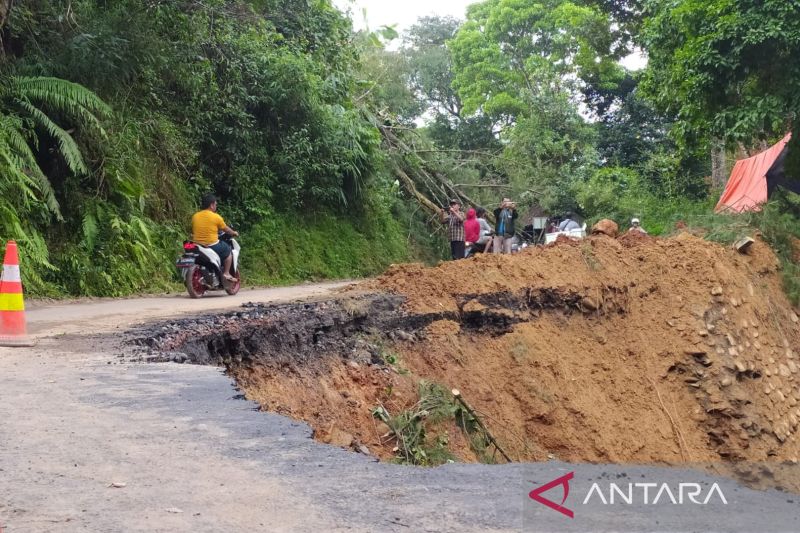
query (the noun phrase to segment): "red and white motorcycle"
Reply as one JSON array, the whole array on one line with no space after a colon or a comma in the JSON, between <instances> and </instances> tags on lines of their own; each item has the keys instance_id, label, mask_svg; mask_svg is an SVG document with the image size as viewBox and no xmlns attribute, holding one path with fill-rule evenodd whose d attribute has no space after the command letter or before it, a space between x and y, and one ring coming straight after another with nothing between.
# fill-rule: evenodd
<instances>
[{"instance_id":1,"label":"red and white motorcycle","mask_svg":"<svg viewBox=\"0 0 800 533\"><path fill-rule=\"evenodd\" d=\"M176 266L181 272L187 291L191 298L200 298L208 291L225 290L228 295L236 295L240 288L240 277L239 264L240 244L230 235L221 232L219 239L231 246L232 259L231 274L235 281L227 281L221 274L222 263L218 254L211 249L191 241L183 241L184 254L177 259Z\"/></svg>"}]
</instances>

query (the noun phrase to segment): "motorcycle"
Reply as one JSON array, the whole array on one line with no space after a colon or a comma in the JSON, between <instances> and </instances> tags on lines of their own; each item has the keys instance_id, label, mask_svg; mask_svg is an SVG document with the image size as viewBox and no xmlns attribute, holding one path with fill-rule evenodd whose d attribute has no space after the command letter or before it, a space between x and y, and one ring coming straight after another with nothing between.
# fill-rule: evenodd
<instances>
[{"instance_id":1,"label":"motorcycle","mask_svg":"<svg viewBox=\"0 0 800 533\"><path fill-rule=\"evenodd\" d=\"M483 252L486 246L486 243L481 244L475 243L469 243L466 247L465 254L465 258L473 257L475 255ZM489 239L492 239L494 235L494 231L489 230L481 231L481 237L489 237Z\"/></svg>"},{"instance_id":2,"label":"motorcycle","mask_svg":"<svg viewBox=\"0 0 800 533\"><path fill-rule=\"evenodd\" d=\"M219 239L231 246L232 262L231 266L233 281L226 280L222 275L221 271L222 263L218 254L211 249L191 241L184 241L183 245L184 253L176 260L176 266L181 273L188 293L191 298L200 298L208 291L224 290L228 295L234 295L238 293L240 288L240 273L238 265L240 246L236 240L230 235L221 232Z\"/></svg>"}]
</instances>

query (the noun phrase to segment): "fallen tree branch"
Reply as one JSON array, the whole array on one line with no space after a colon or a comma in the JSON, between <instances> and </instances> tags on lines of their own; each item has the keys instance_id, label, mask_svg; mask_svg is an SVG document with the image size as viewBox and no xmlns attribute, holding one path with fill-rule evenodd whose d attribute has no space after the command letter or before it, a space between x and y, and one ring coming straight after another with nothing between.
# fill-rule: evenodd
<instances>
[{"instance_id":1,"label":"fallen tree branch","mask_svg":"<svg viewBox=\"0 0 800 533\"><path fill-rule=\"evenodd\" d=\"M466 402L461 395L459 389L452 389L452 393L454 397L474 419L476 423L484 433L490 442L495 448L506 460L509 463L513 462L512 460L499 445L493 435L489 431L480 419L477 414Z\"/></svg>"},{"instance_id":2,"label":"fallen tree branch","mask_svg":"<svg viewBox=\"0 0 800 533\"><path fill-rule=\"evenodd\" d=\"M464 187L487 188L495 188L512 189L511 185L495 184L454 184L453 187Z\"/></svg>"},{"instance_id":3,"label":"fallen tree branch","mask_svg":"<svg viewBox=\"0 0 800 533\"><path fill-rule=\"evenodd\" d=\"M448 149L418 149L413 151L416 153L462 153L477 154L484 155L492 157L496 157L499 153L493 153L484 151L476 150L449 149Z\"/></svg>"},{"instance_id":4,"label":"fallen tree branch","mask_svg":"<svg viewBox=\"0 0 800 533\"><path fill-rule=\"evenodd\" d=\"M424 195L418 191L413 181L399 166L395 166L394 170L403 185L406 189L419 203L433 214L440 215L442 211L441 207L434 203Z\"/></svg>"}]
</instances>

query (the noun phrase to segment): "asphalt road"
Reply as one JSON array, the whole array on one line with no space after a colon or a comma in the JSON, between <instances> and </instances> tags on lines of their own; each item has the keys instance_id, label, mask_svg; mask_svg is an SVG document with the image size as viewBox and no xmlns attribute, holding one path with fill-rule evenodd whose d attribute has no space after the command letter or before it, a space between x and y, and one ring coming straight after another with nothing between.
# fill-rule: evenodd
<instances>
[{"instance_id":1,"label":"asphalt road","mask_svg":"<svg viewBox=\"0 0 800 533\"><path fill-rule=\"evenodd\" d=\"M309 426L277 415L258 412L255 405L240 398L229 378L215 368L173 364L136 364L120 359L119 335L110 334L143 320L252 301L276 301L323 294L336 286L309 286L245 293L241 301L230 298L194 301L170 298L154 303L154 298L36 307L28 316L39 343L35 348L0 348L0 525L4 533L94 531L102 532L155 531L229 532L272 531L699 531L800 532L800 496L773 490L756 492L730 480L690 470L619 465L570 465L558 462L494 466L453 464L431 469L376 463L371 458L312 441ZM681 483L698 483L702 502L715 482L719 488L707 504L673 503L665 492L656 505L651 491L646 505L640 488L634 485L630 505L617 492L615 504L609 504L610 482L627 492L629 483L655 483L655 492L665 483L677 501ZM531 490L573 472L563 507L574 513L573 519L528 497ZM561 505L564 487L558 485L541 496ZM594 482L604 494L606 503L595 493L583 504Z\"/></svg>"}]
</instances>

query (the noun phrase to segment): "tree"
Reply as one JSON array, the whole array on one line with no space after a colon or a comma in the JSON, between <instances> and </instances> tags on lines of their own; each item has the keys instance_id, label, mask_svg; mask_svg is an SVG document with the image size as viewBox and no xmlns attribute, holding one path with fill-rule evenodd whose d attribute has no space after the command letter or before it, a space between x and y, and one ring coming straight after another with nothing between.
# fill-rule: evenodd
<instances>
[{"instance_id":1,"label":"tree","mask_svg":"<svg viewBox=\"0 0 800 533\"><path fill-rule=\"evenodd\" d=\"M469 7L466 21L450 44L456 69L454 84L463 100L466 112L471 113L479 110L506 125L512 124L515 117L531 112L530 97L542 91L563 90L576 93L574 79L591 83L598 87L615 86L624 74L617 62L628 50L611 30L609 16L595 7L564 0L547 0L538 4L523 0L488 0Z\"/></svg>"},{"instance_id":2,"label":"tree","mask_svg":"<svg viewBox=\"0 0 800 533\"><path fill-rule=\"evenodd\" d=\"M449 44L453 54L454 86L463 102L463 111L487 118L503 143L503 152L496 166L516 197L529 204L537 204L554 211L575 207L572 191L573 184L588 177L597 163L594 130L579 113L577 104L583 88L591 86L598 90L617 89L624 73L616 61L626 50L611 30L609 16L593 6L564 0L549 0L539 3L516 0L489 0L469 7L465 23Z\"/></svg>"},{"instance_id":3,"label":"tree","mask_svg":"<svg viewBox=\"0 0 800 533\"><path fill-rule=\"evenodd\" d=\"M370 33L361 33L357 36L356 43L360 51L359 74L359 89L363 92L354 99L359 105L368 103L372 111L376 111L385 117L391 117L391 120L410 126L424 111L425 105L416 95L411 85L412 71L411 60L404 54L387 49L386 44L396 38L397 33L390 27Z\"/></svg>"},{"instance_id":4,"label":"tree","mask_svg":"<svg viewBox=\"0 0 800 533\"><path fill-rule=\"evenodd\" d=\"M460 21L451 17L422 17L409 29L404 39L405 43L404 51L411 67L410 85L429 110L437 115L445 114L458 122L462 119L462 102L453 87L453 78L452 59L445 43L454 37L460 25Z\"/></svg>"},{"instance_id":5,"label":"tree","mask_svg":"<svg viewBox=\"0 0 800 533\"><path fill-rule=\"evenodd\" d=\"M665 147L669 141L667 137L672 122L656 111L652 104L641 97L641 92L636 85L636 79L630 78L633 82L626 87L627 91L621 90L612 96L619 104L606 109L597 125L599 131L598 142L598 151L601 158L609 165L624 167L634 167L643 163L653 152Z\"/></svg>"},{"instance_id":6,"label":"tree","mask_svg":"<svg viewBox=\"0 0 800 533\"><path fill-rule=\"evenodd\" d=\"M427 123L427 133L438 146L445 149L470 151L469 158L474 158L476 150L492 152L500 148L494 134L492 121L483 114L464 114L462 100L453 85L455 75L452 56L447 44L456 34L462 23L453 17L423 17L405 34L403 51L407 57L411 70L410 82L412 89L432 119Z\"/></svg>"},{"instance_id":7,"label":"tree","mask_svg":"<svg viewBox=\"0 0 800 533\"><path fill-rule=\"evenodd\" d=\"M661 110L677 117L675 134L682 143L692 143L694 139L719 138L729 143L782 135L800 111L800 6L796 0L689 0L675 3L669 0L651 0L644 3L645 18L642 37L649 59L644 88Z\"/></svg>"},{"instance_id":8,"label":"tree","mask_svg":"<svg viewBox=\"0 0 800 533\"><path fill-rule=\"evenodd\" d=\"M500 167L507 176L514 194L524 202L531 204L536 203L553 213L576 208L573 189L576 184L588 178L597 166L598 162L596 151L596 131L580 116L575 105L565 93L549 92L538 96L531 102L536 111L528 116L520 117L508 135L508 143L501 158Z\"/></svg>"}]
</instances>

